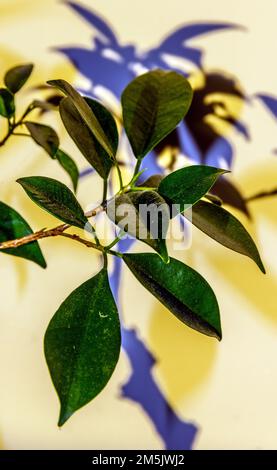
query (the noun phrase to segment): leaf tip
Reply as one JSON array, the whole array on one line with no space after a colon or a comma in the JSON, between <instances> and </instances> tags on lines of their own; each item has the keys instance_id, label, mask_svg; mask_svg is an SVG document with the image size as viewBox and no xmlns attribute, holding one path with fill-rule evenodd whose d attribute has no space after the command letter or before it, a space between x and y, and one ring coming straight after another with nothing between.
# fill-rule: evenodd
<instances>
[{"instance_id":1,"label":"leaf tip","mask_svg":"<svg viewBox=\"0 0 277 470\"><path fill-rule=\"evenodd\" d=\"M231 170L226 169L222 169L218 168L216 172L217 176L218 175L217 177L219 177L223 175L231 173Z\"/></svg>"},{"instance_id":2,"label":"leaf tip","mask_svg":"<svg viewBox=\"0 0 277 470\"><path fill-rule=\"evenodd\" d=\"M213 327L210 326L209 328L203 331L204 330L197 330L195 331L199 331L207 336L212 337L221 342L222 338L222 335L221 326L217 327L213 326Z\"/></svg>"},{"instance_id":3,"label":"leaf tip","mask_svg":"<svg viewBox=\"0 0 277 470\"><path fill-rule=\"evenodd\" d=\"M258 261L257 260L257 265L262 273L265 274L266 274L266 270L262 261L260 257Z\"/></svg>"},{"instance_id":4,"label":"leaf tip","mask_svg":"<svg viewBox=\"0 0 277 470\"><path fill-rule=\"evenodd\" d=\"M61 407L58 423L58 427L61 428L66 422L73 414L74 412L69 410L66 408L62 406Z\"/></svg>"},{"instance_id":5,"label":"leaf tip","mask_svg":"<svg viewBox=\"0 0 277 470\"><path fill-rule=\"evenodd\" d=\"M210 327L208 331L207 330L203 332L202 330L201 332L207 335L208 336L213 337L219 341L219 343L222 339L222 334L221 325L219 324L218 326L214 326Z\"/></svg>"},{"instance_id":6,"label":"leaf tip","mask_svg":"<svg viewBox=\"0 0 277 470\"><path fill-rule=\"evenodd\" d=\"M46 269L47 268L47 264L44 258L39 262L39 265L41 268Z\"/></svg>"},{"instance_id":7,"label":"leaf tip","mask_svg":"<svg viewBox=\"0 0 277 470\"><path fill-rule=\"evenodd\" d=\"M19 177L16 181L25 191L26 189L26 180L25 182L26 178L24 177L20 178Z\"/></svg>"},{"instance_id":8,"label":"leaf tip","mask_svg":"<svg viewBox=\"0 0 277 470\"><path fill-rule=\"evenodd\" d=\"M218 341L221 342L222 340L222 331L220 330L221 331L217 332L216 336L215 336Z\"/></svg>"},{"instance_id":9,"label":"leaf tip","mask_svg":"<svg viewBox=\"0 0 277 470\"><path fill-rule=\"evenodd\" d=\"M31 73L33 71L34 67L34 63L29 63L27 64L26 65L26 69L27 67L30 71Z\"/></svg>"}]
</instances>

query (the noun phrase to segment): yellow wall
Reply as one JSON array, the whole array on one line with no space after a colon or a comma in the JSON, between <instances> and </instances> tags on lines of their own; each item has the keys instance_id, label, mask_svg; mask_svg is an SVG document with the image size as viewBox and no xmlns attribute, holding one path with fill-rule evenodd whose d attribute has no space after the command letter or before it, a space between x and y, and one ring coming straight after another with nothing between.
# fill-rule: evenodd
<instances>
[{"instance_id":1,"label":"yellow wall","mask_svg":"<svg viewBox=\"0 0 277 470\"><path fill-rule=\"evenodd\" d=\"M251 261L219 246L195 229L192 249L184 254L183 259L202 273L214 288L221 307L224 338L220 344L183 326L159 304L126 271L122 296L126 326L137 326L141 336L158 359L154 374L160 386L182 418L197 423L200 428L195 445L199 449L222 448L277 448L277 377L276 240L277 208L276 199L264 199L251 205L254 223L250 224L243 216L237 214L255 237L266 265L267 275L263 277ZM78 412L60 431L57 427L58 401L51 383L43 355L42 338L50 318L66 295L98 269L98 258L81 246L62 240L45 240L42 244L49 268L45 271L30 263L1 254L0 273L0 367L2 382L0 389L0 442L3 449L52 448L161 448L162 443L149 420L136 404L119 398L120 385L127 381L129 366L124 352L108 387L95 401ZM83 4L92 7L112 23L123 43L137 42L141 48L152 46L177 25L200 20L215 20L235 22L246 26L247 32L222 32L197 39L196 43L206 48L205 67L226 70L239 77L248 94L264 91L277 95L277 68L275 64L277 4L275 0L195 0L191 2L172 0L167 3L159 0L132 2L124 0L83 0ZM51 51L51 46L72 44L91 45L91 29L61 3L54 0L0 0L0 57L1 73L16 63L34 61L36 69L30 84L34 85L52 78L79 79L63 57ZM237 150L233 176L246 195L276 186L277 160L270 152L276 145L276 123L258 101L246 107L243 117L250 124L251 142L247 143L234 131L232 139ZM17 177L38 174L51 176L68 183L66 176L33 142L14 138L1 152L0 198L26 216L34 229L54 225L55 220L34 206L15 182ZM79 192L79 199L84 206L98 199L100 187L97 178L84 180ZM53 123L62 137L63 145L77 160L81 169L86 163L65 134L58 118L48 116L45 121ZM22 100L27 103L30 94L22 92Z\"/></svg>"}]
</instances>

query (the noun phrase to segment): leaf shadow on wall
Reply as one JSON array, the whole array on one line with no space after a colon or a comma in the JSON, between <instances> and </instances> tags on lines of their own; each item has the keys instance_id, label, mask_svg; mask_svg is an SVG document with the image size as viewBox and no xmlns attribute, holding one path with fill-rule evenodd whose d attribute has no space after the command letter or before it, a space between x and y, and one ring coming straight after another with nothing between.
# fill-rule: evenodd
<instances>
[{"instance_id":1,"label":"leaf shadow on wall","mask_svg":"<svg viewBox=\"0 0 277 470\"><path fill-rule=\"evenodd\" d=\"M154 354L157 359L156 372L164 384L169 401L176 404L186 396L191 395L194 389L204 382L209 376L216 358L218 343L214 338L207 337L189 328L178 320L164 307L157 303L157 307L152 311L149 329L149 343Z\"/></svg>"},{"instance_id":2,"label":"leaf shadow on wall","mask_svg":"<svg viewBox=\"0 0 277 470\"><path fill-rule=\"evenodd\" d=\"M261 314L272 323L277 329L276 300L277 277L272 268L276 260L273 256L269 263L265 260L266 276L262 275L255 267L252 263L246 262L242 259L238 260L236 256L221 257L216 250L210 251L208 250L206 254L209 261L222 275L224 280L228 281L231 285L253 305L253 311ZM250 195L254 194L266 189L268 190L276 188L277 163L275 160L271 162L268 161L266 166L256 166L250 170L240 178L240 184L245 188L245 192ZM271 238L276 240L277 222L277 196L256 199L248 205L253 216L254 221L258 220L262 227L263 222L268 223L271 229L274 228L274 234ZM267 241L257 237L254 232L254 238L256 241L263 259L263 247ZM247 229L253 234L253 225L244 218L243 222ZM276 250L275 244L271 250ZM242 270L238 276L238 269Z\"/></svg>"}]
</instances>

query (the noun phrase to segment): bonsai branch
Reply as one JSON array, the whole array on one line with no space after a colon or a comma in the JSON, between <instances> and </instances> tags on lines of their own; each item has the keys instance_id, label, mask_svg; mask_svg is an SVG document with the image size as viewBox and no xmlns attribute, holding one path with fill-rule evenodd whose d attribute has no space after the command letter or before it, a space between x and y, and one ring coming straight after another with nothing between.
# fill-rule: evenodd
<instances>
[{"instance_id":1,"label":"bonsai branch","mask_svg":"<svg viewBox=\"0 0 277 470\"><path fill-rule=\"evenodd\" d=\"M64 231L70 227L70 225L64 224L51 229L47 230L44 228L36 232L17 239L6 241L0 243L0 250L12 248L17 248L20 246L22 246L44 238L52 237L62 235Z\"/></svg>"},{"instance_id":2,"label":"bonsai branch","mask_svg":"<svg viewBox=\"0 0 277 470\"><path fill-rule=\"evenodd\" d=\"M9 126L8 131L4 138L0 141L0 147L3 146L12 135L29 136L28 134L18 133L19 134L14 134L14 130L20 126L24 124L24 120L29 113L35 108L33 104L32 102L27 108L21 117L16 123L15 120L12 123L9 119L8 122Z\"/></svg>"},{"instance_id":3,"label":"bonsai branch","mask_svg":"<svg viewBox=\"0 0 277 470\"><path fill-rule=\"evenodd\" d=\"M111 249L117 242L121 238L117 237L110 245L106 246L101 245L97 237L96 239L96 243L85 239L76 234L65 233L66 230L72 227L71 225L67 224L63 224L48 230L44 228L38 231L17 239L0 242L0 250L15 248L32 243L41 239L52 237L62 236L66 238L69 238L82 244L89 248L93 248L103 253L104 255L108 253L118 257L122 257L121 253L118 252ZM105 210L105 206L107 202L106 200L103 205L100 205L94 209L84 214L88 217L92 217ZM97 234L93 228L93 231L94 236Z\"/></svg>"}]
</instances>

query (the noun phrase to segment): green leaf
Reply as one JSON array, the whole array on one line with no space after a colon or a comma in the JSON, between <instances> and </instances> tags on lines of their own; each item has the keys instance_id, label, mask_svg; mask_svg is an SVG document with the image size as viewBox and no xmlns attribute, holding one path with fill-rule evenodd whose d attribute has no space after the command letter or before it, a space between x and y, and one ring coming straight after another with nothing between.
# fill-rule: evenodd
<instances>
[{"instance_id":1,"label":"green leaf","mask_svg":"<svg viewBox=\"0 0 277 470\"><path fill-rule=\"evenodd\" d=\"M255 243L249 234L238 219L235 218L231 213L219 206L204 201L200 201L192 207L192 223L198 228L206 234L224 246L228 248L251 258L258 266L264 274L265 270ZM186 212L182 215L186 216Z\"/></svg>"},{"instance_id":2,"label":"green leaf","mask_svg":"<svg viewBox=\"0 0 277 470\"><path fill-rule=\"evenodd\" d=\"M49 154L51 158L55 158L56 153L59 147L59 139L54 129L46 125L41 124L33 122L25 121L24 123L31 135L34 141L40 146Z\"/></svg>"},{"instance_id":3,"label":"green leaf","mask_svg":"<svg viewBox=\"0 0 277 470\"><path fill-rule=\"evenodd\" d=\"M113 159L115 156L113 149L106 135L105 131L102 127L94 113L83 97L67 82L61 79L59 80L51 80L47 82L50 85L57 88L63 92L67 96L71 98L75 106L83 120L86 124L99 143L111 158Z\"/></svg>"},{"instance_id":4,"label":"green leaf","mask_svg":"<svg viewBox=\"0 0 277 470\"><path fill-rule=\"evenodd\" d=\"M0 88L0 115L4 117L9 118L14 115L15 111L15 106L13 94L8 90L4 88Z\"/></svg>"},{"instance_id":5,"label":"green leaf","mask_svg":"<svg viewBox=\"0 0 277 470\"><path fill-rule=\"evenodd\" d=\"M62 304L50 322L46 332L44 344L46 360L50 371L51 377L59 397L61 404L60 416L58 425L62 426L74 412L92 400L105 386L113 373L119 357L121 340L119 319L117 309L110 288L106 269L102 269L96 276L84 283L74 291L68 297Z\"/></svg>"},{"instance_id":6,"label":"green leaf","mask_svg":"<svg viewBox=\"0 0 277 470\"><path fill-rule=\"evenodd\" d=\"M226 172L226 170L216 168L204 165L193 165L181 169L171 173L162 180L158 188L158 193L167 200L170 205L174 204L175 206L173 211L173 215L177 215L178 212L182 212L186 207L194 204L209 191L219 176Z\"/></svg>"},{"instance_id":7,"label":"green leaf","mask_svg":"<svg viewBox=\"0 0 277 470\"><path fill-rule=\"evenodd\" d=\"M78 183L79 175L79 171L77 166L73 159L61 149L58 149L56 154L56 158L59 162L60 164L63 168L68 174L69 175L73 185L74 190L76 193Z\"/></svg>"},{"instance_id":8,"label":"green leaf","mask_svg":"<svg viewBox=\"0 0 277 470\"><path fill-rule=\"evenodd\" d=\"M110 201L107 206L107 214L112 221L122 229L127 232L132 236L147 244L159 253L164 262L169 262L166 244L166 237L170 216L169 209L164 199L156 191L138 191L125 193L117 196Z\"/></svg>"},{"instance_id":9,"label":"green leaf","mask_svg":"<svg viewBox=\"0 0 277 470\"><path fill-rule=\"evenodd\" d=\"M21 216L21 215L12 208L0 201L0 243L3 242L23 237L34 233L28 224ZM20 246L16 248L12 248L0 250L1 252L26 259L34 262L43 268L46 268L46 263L38 243L36 241L28 244Z\"/></svg>"},{"instance_id":10,"label":"green leaf","mask_svg":"<svg viewBox=\"0 0 277 470\"><path fill-rule=\"evenodd\" d=\"M140 160L152 149L176 127L186 114L191 104L193 92L189 83L183 75L174 72L158 70L145 73L131 82L124 91L121 99L123 111L123 118L124 126L135 156Z\"/></svg>"},{"instance_id":11,"label":"green leaf","mask_svg":"<svg viewBox=\"0 0 277 470\"><path fill-rule=\"evenodd\" d=\"M134 254L123 254L123 259L132 272L144 287L148 290L181 321L190 327L200 332L209 336L213 336L220 340L222 338L219 309L216 298L213 291L205 279L198 273L190 267L175 259L170 257L170 264L164 264L158 255L144 253Z\"/></svg>"},{"instance_id":12,"label":"green leaf","mask_svg":"<svg viewBox=\"0 0 277 470\"><path fill-rule=\"evenodd\" d=\"M16 66L7 71L5 75L4 80L5 84L10 91L14 94L20 90L26 82L31 74L33 69L33 64L26 64L24 65Z\"/></svg>"},{"instance_id":13,"label":"green leaf","mask_svg":"<svg viewBox=\"0 0 277 470\"><path fill-rule=\"evenodd\" d=\"M108 154L99 143L82 118L75 106L71 98L64 98L60 104L60 114L65 127L68 133L86 159L99 174L102 178L106 179L113 165L113 161ZM111 143L114 155L116 154L118 143L118 134L116 124L111 114L101 104L94 100L85 97L86 102L95 115L101 125L105 130L107 137Z\"/></svg>"},{"instance_id":14,"label":"green leaf","mask_svg":"<svg viewBox=\"0 0 277 470\"><path fill-rule=\"evenodd\" d=\"M72 192L62 183L52 178L37 176L31 177L19 178L17 181L23 188L31 199L40 207L64 222L67 224L82 228L88 223L88 221L79 203Z\"/></svg>"}]
</instances>

